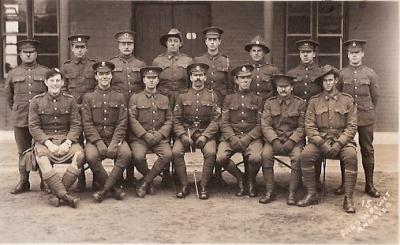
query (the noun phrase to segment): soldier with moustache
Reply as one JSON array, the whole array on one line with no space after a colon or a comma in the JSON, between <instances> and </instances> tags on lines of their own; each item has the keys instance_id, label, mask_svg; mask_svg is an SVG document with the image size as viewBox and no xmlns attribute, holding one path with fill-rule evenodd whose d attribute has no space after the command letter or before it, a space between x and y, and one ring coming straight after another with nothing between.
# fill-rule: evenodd
<instances>
[{"instance_id":1,"label":"soldier with moustache","mask_svg":"<svg viewBox=\"0 0 400 245\"><path fill-rule=\"evenodd\" d=\"M252 91L258 96L262 97L264 102L268 98L272 97L274 95L275 89L273 84L272 77L275 74L280 74L279 69L274 65L266 62L265 57L270 51L264 40L261 36L258 35L252 39L251 42L245 45L245 49L249 54L251 58L250 64L252 64L254 68L252 75L252 81L250 89Z\"/></svg>"},{"instance_id":2,"label":"soldier with moustache","mask_svg":"<svg viewBox=\"0 0 400 245\"><path fill-rule=\"evenodd\" d=\"M250 91L250 85L252 81L252 72L254 68L251 64L235 67L231 73L234 78L235 82L238 86L238 91L233 94L226 96L224 102L222 109L222 113L220 127L222 133L223 141L219 144L217 152L216 163L221 166L236 178L239 189L236 193L236 197L245 195L245 185L242 171L232 162L228 160L237 152L242 153L244 161L248 162L249 177L247 178L248 182L248 192L251 197L256 196L255 185L253 181L257 173L261 163L261 154L263 145L261 137L261 133L260 120L262 112L262 98Z\"/></svg>"},{"instance_id":3,"label":"soldier with moustache","mask_svg":"<svg viewBox=\"0 0 400 245\"><path fill-rule=\"evenodd\" d=\"M338 82L339 72L336 68L328 65L322 68L322 73L316 80L323 88L323 92L312 97L308 104L305 120L305 130L308 142L301 154L299 159L304 183L307 191L303 199L297 202L297 206L303 207L315 204L319 202L316 190L316 185L314 165L321 157L330 158L338 158L344 163L345 169L345 179L344 183L345 189L345 195L343 203L343 209L349 213L355 213L355 207L353 199L353 194L357 176L357 158L356 145L354 139L357 129L357 110L352 97L348 94L340 92L336 87Z\"/></svg>"},{"instance_id":4,"label":"soldier with moustache","mask_svg":"<svg viewBox=\"0 0 400 245\"><path fill-rule=\"evenodd\" d=\"M87 57L88 47L88 41L90 38L90 36L83 34L78 34L67 37L70 42L70 47L72 54L72 59L68 60L62 65L61 70L65 76L64 89L67 93L73 95L76 101L80 107L82 101L82 97L85 93L89 92L93 92L96 85L96 82L94 76L94 72L92 67L95 62L96 61ZM86 182L84 169L82 169L82 172L78 178L78 190L83 191L86 189ZM80 143L83 147L84 143L83 135L81 135L79 139ZM93 178L95 184L95 175Z\"/></svg>"},{"instance_id":5,"label":"soldier with moustache","mask_svg":"<svg viewBox=\"0 0 400 245\"><path fill-rule=\"evenodd\" d=\"M169 138L172 127L172 110L169 103L168 97L159 93L157 87L159 80L159 75L162 71L161 67L151 66L140 69L145 86L145 90L132 96L129 103L129 123L131 134L129 138L133 155L132 155L134 163L137 169L143 176L136 188L136 195L141 198L145 197L146 193L155 194L153 182L154 178L160 174L165 166L172 160L172 152L169 142ZM146 155L149 150L157 155L158 159L154 163L150 170L146 160Z\"/></svg>"},{"instance_id":6,"label":"soldier with moustache","mask_svg":"<svg viewBox=\"0 0 400 245\"><path fill-rule=\"evenodd\" d=\"M177 97L181 94L187 92L189 87L187 83L188 79L187 68L193 62L192 58L180 51L180 49L183 45L183 40L181 32L175 28L171 28L168 33L161 36L160 39L160 44L167 48L166 52L159 55L153 60L152 65L160 67L164 70L159 74L159 80L158 91L162 94L168 96L171 108L174 108ZM162 174L163 178L163 183L167 184L171 178L169 170L169 164L168 164Z\"/></svg>"},{"instance_id":7,"label":"soldier with moustache","mask_svg":"<svg viewBox=\"0 0 400 245\"><path fill-rule=\"evenodd\" d=\"M43 178L51 190L56 196L56 198L49 198L52 205L59 206L61 200L67 203L70 207L76 208L79 202L79 198L77 198L68 193L69 189L73 185L81 171L85 158L82 146L79 144L78 140L82 130L82 124L78 106L73 96L60 91L64 84L64 77L58 68L47 71L45 83L47 87L47 92L35 96L29 106L29 130L35 142L34 149L37 163L43 175ZM71 161L61 180L57 173L53 168L53 164L63 163Z\"/></svg>"},{"instance_id":8,"label":"soldier with moustache","mask_svg":"<svg viewBox=\"0 0 400 245\"><path fill-rule=\"evenodd\" d=\"M276 198L274 182L274 173L273 169L274 163L274 155L280 155L289 156L291 163L291 171L289 189L289 194L287 200L287 205L296 205L295 195L301 179L300 165L298 159L305 144L304 122L306 107L306 102L299 97L292 95L294 77L281 74L277 74L272 77L277 91L277 95L267 99L264 105L264 110L261 119L261 126L264 138L265 144L263 148L262 159L262 169L266 186L266 194L258 202L265 204L271 202Z\"/></svg>"},{"instance_id":9,"label":"soldier with moustache","mask_svg":"<svg viewBox=\"0 0 400 245\"><path fill-rule=\"evenodd\" d=\"M349 94L353 97L355 106L357 107L357 131L359 136L358 141L360 146L363 166L365 177L365 192L370 196L375 198L380 197L379 191L374 187L373 180L375 160L374 159L374 153L373 138L375 119L375 110L378 102L379 94L379 76L371 69L363 64L363 59L365 54L364 47L367 43L365 40L355 39L347 40L343 45L347 48L347 56L349 60L349 65L340 71L339 82L339 90ZM341 164L342 182L341 186L335 191L335 194L343 194L344 192L345 173L343 164Z\"/></svg>"},{"instance_id":10,"label":"soldier with moustache","mask_svg":"<svg viewBox=\"0 0 400 245\"><path fill-rule=\"evenodd\" d=\"M144 87L140 73L140 69L146 67L146 63L134 56L134 37L135 33L131 31L120 31L122 32L117 32L114 36L118 43L119 54L111 59L110 60L115 66L113 74L113 79L111 85L113 89L119 92L124 94L127 100L126 105L128 104L130 99L132 95L143 91ZM132 164L127 167L126 172L126 178L123 185L132 187L135 183L134 172L134 165Z\"/></svg>"},{"instance_id":11,"label":"soldier with moustache","mask_svg":"<svg viewBox=\"0 0 400 245\"><path fill-rule=\"evenodd\" d=\"M222 35L224 31L219 27L215 26L211 26L203 29L203 33L205 36L205 43L207 47L207 52L200 56L194 58L194 62L207 64L210 67L207 71L207 79L205 83L205 88L206 88L218 95L219 100L218 103L221 108L224 99L226 95L232 93L234 88L234 84L231 80L229 73L230 69L230 59L225 55L220 52L220 46L222 42ZM219 185L223 185L224 183L222 176L222 171L220 166L215 166L214 178L218 186ZM220 134L216 134L217 141L219 142Z\"/></svg>"},{"instance_id":12,"label":"soldier with moustache","mask_svg":"<svg viewBox=\"0 0 400 245\"><path fill-rule=\"evenodd\" d=\"M103 189L93 194L95 201L101 202L106 198L108 193L111 192L116 200L124 199L125 193L117 186L117 182L122 178L123 171L131 163L131 152L128 144L125 140L128 122L127 115L126 98L123 94L116 91L111 88L111 82L113 75L112 70L116 67L113 63L106 61L103 61L94 63L93 67L98 84L94 92L85 94L82 101L82 116L83 128L87 142L85 148L85 152L86 158L93 173L95 173L98 182ZM105 158L114 159L114 165L109 175L102 165L102 162Z\"/></svg>"},{"instance_id":13,"label":"soldier with moustache","mask_svg":"<svg viewBox=\"0 0 400 245\"><path fill-rule=\"evenodd\" d=\"M29 104L33 97L46 91L46 86L44 82L48 68L37 63L37 49L40 42L36 40L26 39L17 42L17 47L22 64L9 71L5 84L5 91L7 103L11 111L13 122L13 129L18 151L18 165L20 177L19 183L14 188L11 192L11 194L17 194L30 191L29 172L23 160L23 153L32 146L32 137L29 131L28 124L28 118ZM40 187L44 192L46 189L45 182L41 181Z\"/></svg>"},{"instance_id":14,"label":"soldier with moustache","mask_svg":"<svg viewBox=\"0 0 400 245\"><path fill-rule=\"evenodd\" d=\"M317 49L320 43L310 39L305 40L300 40L296 42L297 47L299 51L300 64L293 68L288 71L287 75L295 77L293 88L293 95L297 96L308 102L311 97L318 94L322 92L321 86L315 82L317 77L321 74L321 69L315 61L317 53ZM321 168L322 160L315 163L315 175L318 187L322 186L320 180Z\"/></svg>"},{"instance_id":15,"label":"soldier with moustache","mask_svg":"<svg viewBox=\"0 0 400 245\"><path fill-rule=\"evenodd\" d=\"M207 79L206 73L209 66L203 63L193 63L186 68L189 75L192 86L187 93L179 95L173 113L174 132L176 137L172 151L173 157L173 164L177 175L181 185L176 194L177 198L183 198L189 194L188 180L184 155L188 151L194 151L197 147L203 152L204 159L199 199L208 199L207 185L212 175L213 168L215 164L217 142L215 137L219 128L219 122L221 111L218 105L219 98L213 91L206 88L205 83Z\"/></svg>"}]
</instances>

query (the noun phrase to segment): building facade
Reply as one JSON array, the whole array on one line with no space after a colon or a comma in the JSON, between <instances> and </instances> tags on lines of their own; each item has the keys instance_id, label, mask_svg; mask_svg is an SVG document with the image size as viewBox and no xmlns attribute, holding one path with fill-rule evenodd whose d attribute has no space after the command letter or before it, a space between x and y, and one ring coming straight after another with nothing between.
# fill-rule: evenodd
<instances>
[{"instance_id":1,"label":"building facade","mask_svg":"<svg viewBox=\"0 0 400 245\"><path fill-rule=\"evenodd\" d=\"M398 132L398 1L373 2L365 1L338 2L334 1L287 2L251 1L238 1L176 2L89 0L1 0L1 29L2 41L0 75L0 80L5 78L9 70L20 62L17 53L16 42L27 37L32 37L41 41L38 60L42 64L51 67L57 67L70 57L68 35L76 33L85 33L90 35L89 46L89 56L95 59L108 59L117 54L117 44L113 37L114 32L127 29L136 31L135 54L149 65L154 57L165 50L159 43L159 37L173 27L179 28L184 36L182 52L194 57L205 51L204 39L201 29L210 25L217 25L224 29L221 51L231 58L232 66L248 62L249 56L243 46L258 34L264 36L272 52L266 57L283 71L287 71L299 62L298 53L294 43L298 40L311 37L319 41L321 45L318 52L318 65L331 64L339 68L347 65L346 52L341 45L348 38L360 38L368 41L364 63L375 70L380 77L381 98L377 110L377 131ZM9 128L7 109L2 107L0 114L5 114L5 118L0 124L0 129Z\"/></svg>"}]
</instances>

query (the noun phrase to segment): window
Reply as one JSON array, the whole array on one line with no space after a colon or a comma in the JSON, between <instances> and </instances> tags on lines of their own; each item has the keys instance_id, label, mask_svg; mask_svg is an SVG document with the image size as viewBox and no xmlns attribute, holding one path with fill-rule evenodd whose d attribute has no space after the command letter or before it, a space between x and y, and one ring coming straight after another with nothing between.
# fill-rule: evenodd
<instances>
[{"instance_id":1,"label":"window","mask_svg":"<svg viewBox=\"0 0 400 245\"><path fill-rule=\"evenodd\" d=\"M298 50L295 43L299 40L312 38L320 43L317 56L317 61L319 65L331 64L338 68L342 68L342 44L344 33L344 3L342 2L327 1L321 2L296 2L294 1L286 3L286 34L285 51L286 55L285 70L295 67L300 62Z\"/></svg>"},{"instance_id":2,"label":"window","mask_svg":"<svg viewBox=\"0 0 400 245\"><path fill-rule=\"evenodd\" d=\"M3 49L2 72L0 76L6 77L9 70L20 64L20 60L18 57L16 42L28 38L33 38L39 40L41 44L38 49L38 63L50 67L58 67L59 53L59 43L58 39L59 35L58 1L52 0L3 0L1 6L1 26L3 41Z\"/></svg>"}]
</instances>

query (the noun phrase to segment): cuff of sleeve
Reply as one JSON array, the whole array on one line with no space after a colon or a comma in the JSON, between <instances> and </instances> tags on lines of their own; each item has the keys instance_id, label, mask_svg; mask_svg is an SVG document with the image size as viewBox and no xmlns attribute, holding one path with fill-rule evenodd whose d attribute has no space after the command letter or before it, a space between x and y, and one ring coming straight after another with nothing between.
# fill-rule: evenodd
<instances>
[{"instance_id":1,"label":"cuff of sleeve","mask_svg":"<svg viewBox=\"0 0 400 245\"><path fill-rule=\"evenodd\" d=\"M315 137L314 137L312 141L314 141L314 143L318 146L320 146L324 143L324 139L322 137L318 136L317 136Z\"/></svg>"}]
</instances>

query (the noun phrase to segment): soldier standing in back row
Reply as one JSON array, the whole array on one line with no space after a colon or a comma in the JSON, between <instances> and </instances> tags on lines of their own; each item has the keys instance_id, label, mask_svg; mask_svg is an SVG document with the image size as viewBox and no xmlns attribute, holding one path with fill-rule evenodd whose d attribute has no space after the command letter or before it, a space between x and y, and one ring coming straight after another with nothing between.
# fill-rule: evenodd
<instances>
[{"instance_id":1,"label":"soldier standing in back row","mask_svg":"<svg viewBox=\"0 0 400 245\"><path fill-rule=\"evenodd\" d=\"M71 45L72 59L67 61L62 65L61 70L65 76L65 80L64 87L68 94L72 95L75 99L78 105L80 106L82 102L82 97L85 93L93 91L96 84L94 76L94 72L92 67L95 62L95 60L87 58L88 46L88 41L91 36L80 34L72 35L68 37ZM82 167L82 172L78 178L78 190L83 191L86 189L85 171ZM84 144L83 133L79 138L79 143L83 146ZM93 183L95 183L95 176L93 176Z\"/></svg>"},{"instance_id":2,"label":"soldier standing in back row","mask_svg":"<svg viewBox=\"0 0 400 245\"><path fill-rule=\"evenodd\" d=\"M188 75L186 69L192 62L192 58L179 51L183 44L183 40L181 32L177 28L172 28L168 33L161 36L160 41L161 45L167 48L166 52L157 56L152 63L153 66L157 66L163 69L159 76L159 80L158 91L162 94L168 96L171 108L174 107L176 99L180 94L188 91ZM163 183L168 183L171 178L169 171L170 165L168 164L163 172Z\"/></svg>"},{"instance_id":3,"label":"soldier standing in back row","mask_svg":"<svg viewBox=\"0 0 400 245\"><path fill-rule=\"evenodd\" d=\"M265 42L263 38L258 35L252 39L251 42L245 45L245 49L249 54L251 58L251 63L254 67L251 86L250 89L257 95L263 98L263 103L268 98L270 98L275 92L273 83L272 79L272 75L280 73L279 69L274 65L266 62L265 57L270 51Z\"/></svg>"},{"instance_id":4,"label":"soldier standing in back row","mask_svg":"<svg viewBox=\"0 0 400 245\"><path fill-rule=\"evenodd\" d=\"M297 96L308 102L311 97L320 93L322 90L321 86L315 82L316 78L320 75L321 69L314 60L316 57L317 48L320 44L318 42L311 40L300 40L296 42L296 44L299 51L300 60L300 64L296 67L288 71L286 74L295 78L293 86L293 95ZM315 162L315 175L318 188L322 185L320 181L321 167L322 160Z\"/></svg>"},{"instance_id":5,"label":"soldier standing in back row","mask_svg":"<svg viewBox=\"0 0 400 245\"><path fill-rule=\"evenodd\" d=\"M231 80L229 73L230 69L230 61L228 57L220 53L219 47L222 41L221 38L223 31L221 28L213 26L203 29L203 33L205 36L205 43L207 47L207 52L200 56L194 58L194 62L207 64L210 67L207 71L207 79L204 87L217 94L219 99L218 104L221 108L224 99L226 95L232 93L234 88L234 84ZM215 166L215 171L214 178L218 186L225 184L222 177L222 171L220 166ZM217 134L216 139L219 143L220 134Z\"/></svg>"},{"instance_id":6,"label":"soldier standing in back row","mask_svg":"<svg viewBox=\"0 0 400 245\"><path fill-rule=\"evenodd\" d=\"M375 118L375 109L377 105L379 95L378 88L379 79L376 73L370 68L362 64L362 60L364 56L364 46L367 42L364 40L353 39L344 42L344 46L347 46L348 53L349 65L341 70L339 78L339 89L345 93L352 95L357 111L358 124L357 128L362 159L362 163L365 175L365 192L372 197L379 197L380 193L376 189L373 184L374 162L374 156L373 137ZM337 194L344 194L344 167L341 163L342 177L342 185L334 192Z\"/></svg>"},{"instance_id":7,"label":"soldier standing in back row","mask_svg":"<svg viewBox=\"0 0 400 245\"><path fill-rule=\"evenodd\" d=\"M127 101L126 105L129 103L130 97L134 94L141 92L144 88L141 77L140 73L140 69L146 66L144 62L138 59L133 55L134 47L134 32L130 31L122 31L115 34L114 36L118 43L119 54L110 60L115 66L113 73L113 79L111 85L113 89L125 95ZM126 172L126 177L124 185L130 187L134 186L135 179L134 176L134 164L132 164L127 167ZM128 127L128 131L130 130Z\"/></svg>"},{"instance_id":8,"label":"soldier standing in back row","mask_svg":"<svg viewBox=\"0 0 400 245\"><path fill-rule=\"evenodd\" d=\"M36 40L22 40L16 43L17 45L22 64L10 71L5 82L5 90L7 102L12 114L14 135L18 151L20 181L11 192L13 194L19 194L30 190L29 173L26 169L25 163L22 160L23 153L32 146L32 137L28 128L28 118L29 104L34 96L42 93L46 91L46 87L44 83L46 74L49 69L37 63L37 47L40 42ZM41 182L41 190L45 189L44 183Z\"/></svg>"}]
</instances>

